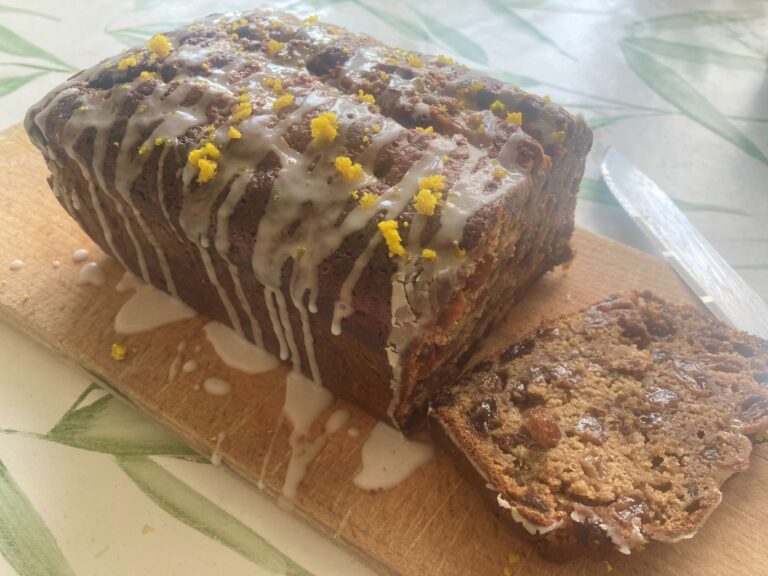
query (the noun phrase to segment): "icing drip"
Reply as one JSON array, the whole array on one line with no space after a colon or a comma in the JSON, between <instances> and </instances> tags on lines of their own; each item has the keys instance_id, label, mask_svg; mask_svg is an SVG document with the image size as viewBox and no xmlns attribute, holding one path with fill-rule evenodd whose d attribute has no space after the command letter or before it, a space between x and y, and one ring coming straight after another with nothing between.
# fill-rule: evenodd
<instances>
[{"instance_id":1,"label":"icing drip","mask_svg":"<svg viewBox=\"0 0 768 576\"><path fill-rule=\"evenodd\" d=\"M198 362L196 360L192 359L187 361L182 365L181 370L185 373L190 373L196 370L198 366Z\"/></svg>"},{"instance_id":2,"label":"icing drip","mask_svg":"<svg viewBox=\"0 0 768 576\"><path fill-rule=\"evenodd\" d=\"M261 465L259 477L257 484L258 488L263 490L265 486L264 480L266 476L269 463L270 463L276 440L283 423L285 417L283 411L281 411L274 428L268 447Z\"/></svg>"},{"instance_id":3,"label":"icing drip","mask_svg":"<svg viewBox=\"0 0 768 576\"><path fill-rule=\"evenodd\" d=\"M144 284L140 280L129 271L125 271L123 276L116 286L116 292L124 292L130 290L136 290Z\"/></svg>"},{"instance_id":4,"label":"icing drip","mask_svg":"<svg viewBox=\"0 0 768 576\"><path fill-rule=\"evenodd\" d=\"M218 279L217 274L210 255L206 246L204 246L203 241L199 241L198 246L202 261L209 279L216 289L221 300L224 306L231 323L236 331L240 336L244 335L240 318L223 286Z\"/></svg>"},{"instance_id":5,"label":"icing drip","mask_svg":"<svg viewBox=\"0 0 768 576\"><path fill-rule=\"evenodd\" d=\"M227 381L217 377L209 377L204 380L203 387L204 391L210 395L215 396L223 396L229 394L233 386Z\"/></svg>"},{"instance_id":6,"label":"icing drip","mask_svg":"<svg viewBox=\"0 0 768 576\"><path fill-rule=\"evenodd\" d=\"M116 315L114 329L118 334L135 334L150 331L167 324L194 317L196 313L180 301L150 285L142 285L136 289L135 293L124 303Z\"/></svg>"},{"instance_id":7,"label":"icing drip","mask_svg":"<svg viewBox=\"0 0 768 576\"><path fill-rule=\"evenodd\" d=\"M89 251L85 248L81 248L74 251L72 257L73 262L78 263L82 262L88 259L89 255Z\"/></svg>"},{"instance_id":8,"label":"icing drip","mask_svg":"<svg viewBox=\"0 0 768 576\"><path fill-rule=\"evenodd\" d=\"M533 535L542 535L557 529L561 527L565 523L561 520L558 520L548 525L541 526L530 521L520 514L517 508L509 503L501 494L497 494L497 502L500 507L508 511L513 520L519 523L524 527L526 531Z\"/></svg>"},{"instance_id":9,"label":"icing drip","mask_svg":"<svg viewBox=\"0 0 768 576\"><path fill-rule=\"evenodd\" d=\"M23 261L19 259L15 259L10 263L9 268L12 271L18 271L22 269L25 265Z\"/></svg>"},{"instance_id":10,"label":"icing drip","mask_svg":"<svg viewBox=\"0 0 768 576\"><path fill-rule=\"evenodd\" d=\"M290 500L295 499L298 487L305 476L309 465L317 456L325 444L329 435L336 433L344 426L350 415L347 410L337 410L332 413L326 422L322 433L312 440L308 439L312 425L322 412L329 408L334 397L324 388L297 372L291 371L288 376L286 387L286 397L283 413L293 426L289 439L291 455L282 490L282 495Z\"/></svg>"},{"instance_id":11,"label":"icing drip","mask_svg":"<svg viewBox=\"0 0 768 576\"><path fill-rule=\"evenodd\" d=\"M398 259L398 271L392 278L391 317L392 328L388 339L387 354L392 371L392 398L388 412L393 418L401 399L402 377L402 354L428 324L433 321L433 311L439 309L440 303L432 301L431 285L440 281L469 275L475 266L471 259L450 254L445 248L450 246L459 247L467 221L485 206L494 202L512 187L528 178L518 171L510 170L499 179L497 187L490 193L485 189L494 179L494 166L485 160L486 156L476 147L468 145L468 155L452 189L448 193L440 210L440 225L430 244L443 249L442 266L424 269L418 265L421 246L418 240L424 225L423 219L415 217L407 248L409 257Z\"/></svg>"},{"instance_id":12,"label":"icing drip","mask_svg":"<svg viewBox=\"0 0 768 576\"><path fill-rule=\"evenodd\" d=\"M432 444L410 440L406 439L401 433L382 422L377 422L362 447L362 468L354 478L353 483L359 488L370 491L390 489L409 477L419 468L434 458L434 450Z\"/></svg>"},{"instance_id":13,"label":"icing drip","mask_svg":"<svg viewBox=\"0 0 768 576\"><path fill-rule=\"evenodd\" d=\"M279 361L272 355L239 336L227 326L218 322L209 322L203 327L207 338L211 343L220 359L228 366L249 374L257 374L272 370L279 365Z\"/></svg>"},{"instance_id":14,"label":"icing drip","mask_svg":"<svg viewBox=\"0 0 768 576\"><path fill-rule=\"evenodd\" d=\"M106 275L97 262L88 262L80 268L77 284L80 285L90 284L99 287L104 285L106 281Z\"/></svg>"},{"instance_id":15,"label":"icing drip","mask_svg":"<svg viewBox=\"0 0 768 576\"><path fill-rule=\"evenodd\" d=\"M223 443L226 437L226 432L219 432L216 437L216 442L211 458L211 464L215 466L220 466L222 463L222 457L220 451Z\"/></svg>"},{"instance_id":16,"label":"icing drip","mask_svg":"<svg viewBox=\"0 0 768 576\"><path fill-rule=\"evenodd\" d=\"M496 180L493 174L494 170L490 163L481 164L486 157L483 151L471 145L467 147L469 155L457 180L456 184L448 195L440 214L440 226L433 242L440 245L448 245L462 240L463 233L467 220L481 208L486 205L494 202L512 187L528 178L521 173L505 170L503 176ZM494 181L500 183L493 192L486 192L486 186ZM500 163L504 166L505 162L500 159ZM513 168L510 163L506 167Z\"/></svg>"},{"instance_id":17,"label":"icing drip","mask_svg":"<svg viewBox=\"0 0 768 576\"><path fill-rule=\"evenodd\" d=\"M170 383L174 381L178 375L180 367L182 360L182 355L186 347L186 342L182 341L177 347L177 352L169 368L168 382Z\"/></svg>"},{"instance_id":18,"label":"icing drip","mask_svg":"<svg viewBox=\"0 0 768 576\"><path fill-rule=\"evenodd\" d=\"M58 260L54 260L52 263L52 267L55 269L56 269L60 268L61 264L62 263Z\"/></svg>"},{"instance_id":19,"label":"icing drip","mask_svg":"<svg viewBox=\"0 0 768 576\"><path fill-rule=\"evenodd\" d=\"M395 218L403 211L416 193L419 179L440 171L443 167L443 156L454 150L456 145L451 141L443 139L435 139L427 151L410 169L403 177L399 184L388 189L379 199L378 206L386 209L386 219ZM372 236L366 248L357 258L350 273L344 281L341 288L339 300L335 304L331 330L333 334L341 334L341 321L353 313L352 296L355 286L374 253L376 248L381 240L381 236L377 234Z\"/></svg>"}]
</instances>

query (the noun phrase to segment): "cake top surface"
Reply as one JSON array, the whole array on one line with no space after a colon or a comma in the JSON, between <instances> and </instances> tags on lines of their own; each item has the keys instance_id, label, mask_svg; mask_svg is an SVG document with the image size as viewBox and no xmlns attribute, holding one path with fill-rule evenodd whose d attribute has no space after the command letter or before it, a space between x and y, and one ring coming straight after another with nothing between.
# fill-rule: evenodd
<instances>
[{"instance_id":1,"label":"cake top surface","mask_svg":"<svg viewBox=\"0 0 768 576\"><path fill-rule=\"evenodd\" d=\"M768 428L768 343L732 329L694 309L669 304L646 292L614 296L577 314L561 318L480 366L463 382L434 403L433 415L492 490L498 492L498 504L531 533L544 534L575 525L599 527L619 550L626 553L650 540L673 541L691 537L721 500L720 486L730 475L747 467L751 446L748 436L761 436Z\"/></svg>"},{"instance_id":2,"label":"cake top surface","mask_svg":"<svg viewBox=\"0 0 768 576\"><path fill-rule=\"evenodd\" d=\"M479 245L471 222L502 197L545 179L552 154L564 153L570 115L553 105L492 80L480 81L481 77L443 56L431 57L383 46L366 35L350 33L334 26L269 10L210 16L166 34L155 35L145 45L124 52L78 74L53 92L26 122L34 140L45 149L58 136L62 146L71 145L91 129L100 130L94 166L116 156L115 188L127 198L146 164L151 164L169 147L187 159L183 174L185 192L179 220L187 235L226 254L231 244L226 217L212 225L211 213L223 194L234 204L257 172L265 175L272 193L266 208L273 226L264 226L260 255L253 257L264 285L277 286L282 265L289 257L313 270L348 236L374 221L378 224L379 238L395 261L413 269L451 277L472 264L465 256ZM68 116L64 128L45 130L52 116ZM510 111L523 100L538 111L527 114ZM290 227L300 213L304 218L287 239L279 231ZM110 134L110 125L124 127L125 135ZM329 237L328 242L312 243L320 236ZM523 127L530 120L532 137ZM99 178L102 189L110 179ZM119 150L102 152L111 145Z\"/></svg>"}]
</instances>

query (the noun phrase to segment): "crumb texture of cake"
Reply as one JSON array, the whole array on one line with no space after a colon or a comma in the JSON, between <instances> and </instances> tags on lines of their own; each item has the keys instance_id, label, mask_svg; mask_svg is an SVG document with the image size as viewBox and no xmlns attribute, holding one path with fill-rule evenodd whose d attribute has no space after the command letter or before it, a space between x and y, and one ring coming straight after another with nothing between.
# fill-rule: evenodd
<instances>
[{"instance_id":1,"label":"crumb texture of cake","mask_svg":"<svg viewBox=\"0 0 768 576\"><path fill-rule=\"evenodd\" d=\"M211 16L162 35L75 75L28 110L24 125L49 166L54 195L81 227L125 268L275 354L317 382L401 427L423 411L427 394L465 359L478 339L540 275L569 259L575 200L592 136L584 121L549 101L473 72L448 58L405 52L328 24L268 10Z\"/></svg>"},{"instance_id":2,"label":"crumb texture of cake","mask_svg":"<svg viewBox=\"0 0 768 576\"><path fill-rule=\"evenodd\" d=\"M614 548L627 555L652 540L673 542L692 537L722 500L721 487L730 476L748 468L752 437L760 439L768 428L768 342L734 330L691 307L670 304L647 292L613 296L579 313L548 323L534 334L475 367L465 380L437 396L430 410L432 431L460 458L461 465L475 478L500 514L536 537L544 553L553 557L568 557L583 551L605 552Z\"/></svg>"}]
</instances>

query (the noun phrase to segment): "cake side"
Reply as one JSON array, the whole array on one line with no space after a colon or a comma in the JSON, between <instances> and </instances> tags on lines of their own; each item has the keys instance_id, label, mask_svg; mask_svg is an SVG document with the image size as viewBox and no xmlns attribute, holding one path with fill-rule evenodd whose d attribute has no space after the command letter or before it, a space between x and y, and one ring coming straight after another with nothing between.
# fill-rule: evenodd
<instances>
[{"instance_id":1,"label":"cake side","mask_svg":"<svg viewBox=\"0 0 768 576\"><path fill-rule=\"evenodd\" d=\"M539 143L514 122L498 123L493 143L482 149L463 133L443 133L402 124L387 113L386 107L346 92L328 78L311 73L291 38L302 37L310 53L333 40L320 23L295 23L282 14L277 27L273 13L258 12L207 19L150 41L147 49L134 49L75 76L30 109L24 125L46 158L59 201L91 237L126 268L293 363L296 368L377 415L404 424L425 396L423 382L472 347L467 334L477 335L534 279L567 257L575 194L550 186L559 171ZM551 245L526 259L524 248L544 240ZM517 270L513 279L500 271Z\"/></svg>"},{"instance_id":2,"label":"cake side","mask_svg":"<svg viewBox=\"0 0 768 576\"><path fill-rule=\"evenodd\" d=\"M768 343L734 330L692 308L671 305L646 292L614 296L579 313L546 324L539 331L476 367L463 383L443 393L431 407L432 430L455 453L461 466L478 482L497 513L537 540L546 555L563 558L583 551L604 552L614 548L627 554L652 540L673 542L692 537L723 498L720 489L729 476L749 467L750 437L760 437L768 428Z\"/></svg>"}]
</instances>

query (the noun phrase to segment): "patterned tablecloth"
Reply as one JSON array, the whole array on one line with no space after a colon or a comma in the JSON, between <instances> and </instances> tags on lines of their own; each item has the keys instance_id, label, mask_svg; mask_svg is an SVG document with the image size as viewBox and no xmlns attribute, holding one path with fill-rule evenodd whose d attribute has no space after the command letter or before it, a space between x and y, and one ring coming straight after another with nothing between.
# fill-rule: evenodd
<instances>
[{"instance_id":1,"label":"patterned tablecloth","mask_svg":"<svg viewBox=\"0 0 768 576\"><path fill-rule=\"evenodd\" d=\"M687 0L524 0L434 1L315 0L274 2L189 0L65 0L3 0L0 28L0 128L19 122L28 106L72 72L167 29L213 11L244 10L256 5L290 9L301 15L313 14L404 48L446 54L537 93L548 94L572 110L585 114L596 135L577 213L580 225L646 249L648 245L598 179L598 163L608 146L618 147L663 187L739 273L768 300L768 3L760 0L716 0L704 3ZM142 417L92 385L88 380L6 326L0 325L0 574L92 574L300 574L304 569L317 574L367 574L367 569L223 469L196 460L163 456L175 442Z\"/></svg>"}]
</instances>

